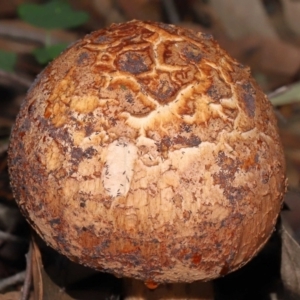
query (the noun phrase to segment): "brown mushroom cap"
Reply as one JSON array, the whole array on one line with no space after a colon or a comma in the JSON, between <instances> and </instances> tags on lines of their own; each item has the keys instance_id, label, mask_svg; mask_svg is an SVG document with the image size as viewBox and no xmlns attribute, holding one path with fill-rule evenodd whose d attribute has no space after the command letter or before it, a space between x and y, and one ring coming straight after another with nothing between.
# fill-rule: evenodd
<instances>
[{"instance_id":1,"label":"brown mushroom cap","mask_svg":"<svg viewBox=\"0 0 300 300\"><path fill-rule=\"evenodd\" d=\"M42 72L31 88L23 104L12 133L9 151L9 166L13 191L20 208L31 224L49 245L73 260L96 269L147 281L162 282L188 282L215 278L241 267L258 252L270 237L280 210L285 189L285 165L283 153L271 104L250 75L250 71L230 57L209 35L159 23L131 21L94 32L72 45Z\"/></svg>"}]
</instances>

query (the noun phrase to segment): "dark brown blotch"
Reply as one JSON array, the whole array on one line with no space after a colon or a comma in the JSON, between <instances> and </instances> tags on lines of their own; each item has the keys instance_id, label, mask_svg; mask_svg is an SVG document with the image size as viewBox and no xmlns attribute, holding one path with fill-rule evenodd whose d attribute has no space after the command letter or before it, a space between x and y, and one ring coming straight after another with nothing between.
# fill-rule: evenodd
<instances>
[{"instance_id":1,"label":"dark brown blotch","mask_svg":"<svg viewBox=\"0 0 300 300\"><path fill-rule=\"evenodd\" d=\"M145 91L149 92L158 102L162 105L168 104L169 102L173 101L178 92L180 88L180 86L173 81L170 77L170 74L162 72L157 72L159 73L155 76L151 76L150 78L144 78L139 80L140 83Z\"/></svg>"},{"instance_id":2,"label":"dark brown blotch","mask_svg":"<svg viewBox=\"0 0 300 300\"><path fill-rule=\"evenodd\" d=\"M190 124L184 123L183 124L182 123L180 127L181 129L181 130L187 133L191 132L192 130L192 126Z\"/></svg>"},{"instance_id":3,"label":"dark brown blotch","mask_svg":"<svg viewBox=\"0 0 300 300\"><path fill-rule=\"evenodd\" d=\"M77 65L82 66L82 65L86 65L89 61L89 53L87 52L83 52L81 53L80 53L78 58L77 61Z\"/></svg>"},{"instance_id":4,"label":"dark brown blotch","mask_svg":"<svg viewBox=\"0 0 300 300\"><path fill-rule=\"evenodd\" d=\"M129 51L122 54L117 58L116 63L117 68L122 71L131 73L135 75L150 71L151 67L152 61L150 57L146 52Z\"/></svg>"},{"instance_id":5,"label":"dark brown blotch","mask_svg":"<svg viewBox=\"0 0 300 300\"><path fill-rule=\"evenodd\" d=\"M158 146L158 151L160 152L168 150L171 146L172 145L172 141L170 137L166 136L161 139L161 143L156 145Z\"/></svg>"},{"instance_id":6,"label":"dark brown blotch","mask_svg":"<svg viewBox=\"0 0 300 300\"><path fill-rule=\"evenodd\" d=\"M93 126L92 124L88 124L84 127L85 133L86 138L88 136L89 136L95 131Z\"/></svg>"},{"instance_id":7,"label":"dark brown blotch","mask_svg":"<svg viewBox=\"0 0 300 300\"><path fill-rule=\"evenodd\" d=\"M31 126L31 122L29 118L27 117L26 116L23 122L20 127L19 131L22 132L27 132L29 131Z\"/></svg>"},{"instance_id":8,"label":"dark brown blotch","mask_svg":"<svg viewBox=\"0 0 300 300\"><path fill-rule=\"evenodd\" d=\"M95 155L97 154L97 150L95 149L91 146L92 147L89 147L84 151L83 156L88 159L90 159Z\"/></svg>"},{"instance_id":9,"label":"dark brown blotch","mask_svg":"<svg viewBox=\"0 0 300 300\"><path fill-rule=\"evenodd\" d=\"M93 40L94 43L103 44L112 42L112 39L110 37L103 35L101 35L99 36L94 39Z\"/></svg>"},{"instance_id":10,"label":"dark brown blotch","mask_svg":"<svg viewBox=\"0 0 300 300\"><path fill-rule=\"evenodd\" d=\"M61 223L61 219L59 218L53 218L55 219L51 219L49 222L51 227L55 225L59 225Z\"/></svg>"},{"instance_id":11,"label":"dark brown blotch","mask_svg":"<svg viewBox=\"0 0 300 300\"><path fill-rule=\"evenodd\" d=\"M168 32L168 33L175 34L177 33L177 30L175 26L169 24L161 23L157 23L157 26L164 30Z\"/></svg>"},{"instance_id":12,"label":"dark brown blotch","mask_svg":"<svg viewBox=\"0 0 300 300\"><path fill-rule=\"evenodd\" d=\"M173 144L179 144L185 147L196 147L200 145L201 144L201 140L198 136L192 135L190 137L186 137L178 135L172 139Z\"/></svg>"},{"instance_id":13,"label":"dark brown blotch","mask_svg":"<svg viewBox=\"0 0 300 300\"><path fill-rule=\"evenodd\" d=\"M157 92L154 93L156 97L160 100L161 103L167 102L166 100L171 97L171 96L175 94L175 90L173 86L171 85L169 81L161 80L159 83L158 89Z\"/></svg>"},{"instance_id":14,"label":"dark brown blotch","mask_svg":"<svg viewBox=\"0 0 300 300\"><path fill-rule=\"evenodd\" d=\"M212 78L212 81L210 86L207 91L207 93L214 102L218 102L222 99L224 99L232 97L232 92L229 84L227 84L223 78L221 76L216 70L211 70L210 74Z\"/></svg>"},{"instance_id":15,"label":"dark brown blotch","mask_svg":"<svg viewBox=\"0 0 300 300\"><path fill-rule=\"evenodd\" d=\"M39 128L41 132L48 132L50 137L59 142L59 143L63 142L64 144L73 145L73 139L67 128L62 128L64 127L57 128L48 120L41 117L39 117L38 120L40 124L40 126Z\"/></svg>"},{"instance_id":16,"label":"dark brown blotch","mask_svg":"<svg viewBox=\"0 0 300 300\"><path fill-rule=\"evenodd\" d=\"M197 47L194 45L190 44L183 48L183 54L186 60L190 63L190 62L199 63L202 58L201 50Z\"/></svg>"},{"instance_id":17,"label":"dark brown blotch","mask_svg":"<svg viewBox=\"0 0 300 300\"><path fill-rule=\"evenodd\" d=\"M72 160L74 160L78 162L83 158L83 156L84 152L83 152L82 148L78 147L73 147L71 151L71 156Z\"/></svg>"},{"instance_id":18,"label":"dark brown blotch","mask_svg":"<svg viewBox=\"0 0 300 300\"><path fill-rule=\"evenodd\" d=\"M246 113L247 113L249 117L253 118L255 115L255 111L256 107L255 102L255 96L256 92L251 83L247 82L247 83L242 84L242 90L243 90L242 94L242 98L243 102L245 105Z\"/></svg>"},{"instance_id":19,"label":"dark brown blotch","mask_svg":"<svg viewBox=\"0 0 300 300\"><path fill-rule=\"evenodd\" d=\"M236 174L241 166L241 162L237 159L237 161L229 157L222 151L219 151L217 159L217 163L220 168L219 172L213 174L214 185L219 185L223 190L224 196L228 199L231 204L235 204L237 201L241 201L245 196L248 190L244 186L240 186L236 187L233 184Z\"/></svg>"},{"instance_id":20,"label":"dark brown blotch","mask_svg":"<svg viewBox=\"0 0 300 300\"><path fill-rule=\"evenodd\" d=\"M201 37L206 40L212 40L213 39L213 35L209 33L201 33Z\"/></svg>"},{"instance_id":21,"label":"dark brown blotch","mask_svg":"<svg viewBox=\"0 0 300 300\"><path fill-rule=\"evenodd\" d=\"M131 93L127 93L125 96L125 99L127 103L132 104L134 103L134 99Z\"/></svg>"}]
</instances>

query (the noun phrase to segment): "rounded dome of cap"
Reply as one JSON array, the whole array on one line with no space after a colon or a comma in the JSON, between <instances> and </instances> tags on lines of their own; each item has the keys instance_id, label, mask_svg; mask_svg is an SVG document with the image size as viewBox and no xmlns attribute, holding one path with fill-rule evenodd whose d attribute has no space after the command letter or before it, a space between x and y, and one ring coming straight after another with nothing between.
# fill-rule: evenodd
<instances>
[{"instance_id":1,"label":"rounded dome of cap","mask_svg":"<svg viewBox=\"0 0 300 300\"><path fill-rule=\"evenodd\" d=\"M71 259L85 265L118 275L159 282L191 282L195 280L210 280L241 267L259 251L271 235L281 208L285 185L285 165L283 153L271 104L250 75L250 71L233 59L208 35L160 23L130 21L91 33L68 48L40 74L30 90L22 106L12 133L9 151L9 167L14 195L23 213L35 229L48 244Z\"/></svg>"}]
</instances>

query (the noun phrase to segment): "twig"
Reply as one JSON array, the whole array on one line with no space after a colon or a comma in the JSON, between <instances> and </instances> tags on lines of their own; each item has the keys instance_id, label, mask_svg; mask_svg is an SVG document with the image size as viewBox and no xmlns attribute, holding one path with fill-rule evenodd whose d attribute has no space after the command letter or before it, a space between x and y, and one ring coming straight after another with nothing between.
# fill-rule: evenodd
<instances>
[{"instance_id":1,"label":"twig","mask_svg":"<svg viewBox=\"0 0 300 300\"><path fill-rule=\"evenodd\" d=\"M45 37L47 30L40 28L35 27L30 25L25 22L18 20L0 20L0 36L8 37L14 39L19 39L23 41L25 40L37 43L44 44L46 40ZM78 39L77 34L72 33L61 30L53 30L51 33L51 43L68 42L72 42Z\"/></svg>"},{"instance_id":2,"label":"twig","mask_svg":"<svg viewBox=\"0 0 300 300\"><path fill-rule=\"evenodd\" d=\"M282 86L269 93L268 96L270 99L273 98L274 98L279 95L285 92L288 88L288 86L284 85L286 86Z\"/></svg>"},{"instance_id":3,"label":"twig","mask_svg":"<svg viewBox=\"0 0 300 300\"><path fill-rule=\"evenodd\" d=\"M169 20L171 24L172 23L175 24L180 22L180 17L178 13L175 5L173 0L162 0L162 2Z\"/></svg>"},{"instance_id":4,"label":"twig","mask_svg":"<svg viewBox=\"0 0 300 300\"><path fill-rule=\"evenodd\" d=\"M32 283L32 243L31 241L28 252L26 255L26 260L27 264L26 266L26 270L23 287L22 292L20 299L21 300L25 300L29 299L31 285Z\"/></svg>"},{"instance_id":5,"label":"twig","mask_svg":"<svg viewBox=\"0 0 300 300\"><path fill-rule=\"evenodd\" d=\"M32 30L26 23L23 27L19 26L23 23L19 22L18 23L14 22L10 22L6 20L0 22L0 35L3 36L7 36L11 38L27 40L35 42L44 43L45 41L45 32L34 30Z\"/></svg>"},{"instance_id":6,"label":"twig","mask_svg":"<svg viewBox=\"0 0 300 300\"><path fill-rule=\"evenodd\" d=\"M23 282L25 278L25 271L22 271L10 277L0 280L0 292L1 292L10 287L19 283Z\"/></svg>"},{"instance_id":7,"label":"twig","mask_svg":"<svg viewBox=\"0 0 300 300\"><path fill-rule=\"evenodd\" d=\"M282 114L275 106L279 106L291 104L300 101L300 82L298 82L291 84L282 86L273 91L268 94L268 98L269 98L274 107L274 111L279 121L286 125L287 121L287 120Z\"/></svg>"},{"instance_id":8,"label":"twig","mask_svg":"<svg viewBox=\"0 0 300 300\"><path fill-rule=\"evenodd\" d=\"M15 73L5 72L7 71L0 70L0 78L3 78L15 84L17 84L23 87L28 88L29 88L32 82L32 81Z\"/></svg>"},{"instance_id":9,"label":"twig","mask_svg":"<svg viewBox=\"0 0 300 300\"><path fill-rule=\"evenodd\" d=\"M300 82L295 82L295 83L288 85L283 86L268 94L268 97L274 106L286 105L291 103L300 102Z\"/></svg>"}]
</instances>

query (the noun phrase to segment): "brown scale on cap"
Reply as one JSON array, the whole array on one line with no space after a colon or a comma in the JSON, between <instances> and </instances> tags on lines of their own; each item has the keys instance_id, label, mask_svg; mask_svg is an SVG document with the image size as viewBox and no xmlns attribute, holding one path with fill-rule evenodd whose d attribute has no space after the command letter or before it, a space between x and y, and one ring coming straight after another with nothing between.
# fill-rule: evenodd
<instances>
[{"instance_id":1,"label":"brown scale on cap","mask_svg":"<svg viewBox=\"0 0 300 300\"><path fill-rule=\"evenodd\" d=\"M239 268L252 258L264 245L274 229L285 189L285 164L271 104L250 75L249 69L244 67L227 55L210 36L169 25L147 22L131 21L91 33L71 46L42 72L31 88L23 104L13 131L9 151L9 165L14 195L26 217L47 243L70 258L85 265L121 276L133 277L148 282L188 282L212 279Z\"/></svg>"}]
</instances>

